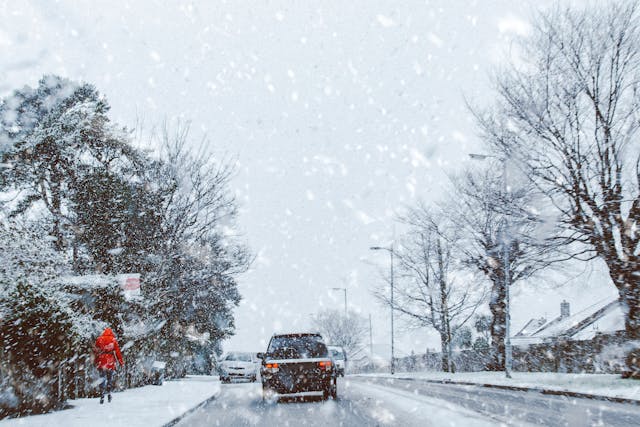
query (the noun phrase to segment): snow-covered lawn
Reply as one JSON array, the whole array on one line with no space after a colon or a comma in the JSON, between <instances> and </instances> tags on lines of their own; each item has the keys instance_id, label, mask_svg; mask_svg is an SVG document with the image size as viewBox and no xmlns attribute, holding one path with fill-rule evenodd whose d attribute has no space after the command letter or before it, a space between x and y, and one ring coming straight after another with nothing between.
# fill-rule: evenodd
<instances>
[{"instance_id":1,"label":"snow-covered lawn","mask_svg":"<svg viewBox=\"0 0 640 427\"><path fill-rule=\"evenodd\" d=\"M404 378L459 382L501 385L583 393L611 397L616 397L640 400L640 380L621 379L620 375L608 374L574 374L552 373L535 373L513 372L511 379L506 378L504 372L465 372L452 374L443 372L412 372L410 373L396 373L393 377L398 378ZM367 374L364 376L392 377L390 374Z\"/></svg>"},{"instance_id":2,"label":"snow-covered lawn","mask_svg":"<svg viewBox=\"0 0 640 427\"><path fill-rule=\"evenodd\" d=\"M99 404L99 398L70 400L69 403L73 408L46 414L4 420L0 421L0 426L4 427L15 426L44 427L60 426L71 427L101 426L110 427L126 426L130 427L161 426L169 422L212 396L219 394L220 390L220 384L217 377L207 376L189 376L184 379L172 381L165 381L162 386L148 386L127 390L113 394L113 401L109 403Z\"/></svg>"}]
</instances>

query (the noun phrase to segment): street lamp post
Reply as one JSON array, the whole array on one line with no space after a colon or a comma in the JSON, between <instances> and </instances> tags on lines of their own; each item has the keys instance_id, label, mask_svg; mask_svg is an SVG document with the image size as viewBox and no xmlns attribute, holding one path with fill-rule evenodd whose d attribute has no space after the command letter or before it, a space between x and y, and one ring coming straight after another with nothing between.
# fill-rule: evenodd
<instances>
[{"instance_id":1,"label":"street lamp post","mask_svg":"<svg viewBox=\"0 0 640 427\"><path fill-rule=\"evenodd\" d=\"M339 290L344 292L344 302L345 318L348 316L347 311L347 289L345 288L335 287L331 289L334 290Z\"/></svg>"},{"instance_id":2,"label":"street lamp post","mask_svg":"<svg viewBox=\"0 0 640 427\"><path fill-rule=\"evenodd\" d=\"M392 375L395 373L394 340L394 258L393 260L394 253L393 242L390 247L386 247L376 246L370 247L370 250L387 250L390 254L390 295L391 317L391 356L390 371Z\"/></svg>"},{"instance_id":3,"label":"street lamp post","mask_svg":"<svg viewBox=\"0 0 640 427\"><path fill-rule=\"evenodd\" d=\"M372 322L371 315L369 312L369 335L370 355L372 361L373 359L373 348L372 329Z\"/></svg>"},{"instance_id":4,"label":"street lamp post","mask_svg":"<svg viewBox=\"0 0 640 427\"><path fill-rule=\"evenodd\" d=\"M505 215L503 219L502 243L503 247L503 272L505 291L505 352L504 356L505 360L505 376L511 379L512 363L512 348L510 336L510 270L509 266L510 262L510 253L508 237L508 215ZM489 157L493 157L498 159L502 162L503 176L503 191L506 196L508 190L507 177L507 165L506 158L500 158L491 155L477 154L469 154L470 158L474 160L484 160Z\"/></svg>"}]
</instances>

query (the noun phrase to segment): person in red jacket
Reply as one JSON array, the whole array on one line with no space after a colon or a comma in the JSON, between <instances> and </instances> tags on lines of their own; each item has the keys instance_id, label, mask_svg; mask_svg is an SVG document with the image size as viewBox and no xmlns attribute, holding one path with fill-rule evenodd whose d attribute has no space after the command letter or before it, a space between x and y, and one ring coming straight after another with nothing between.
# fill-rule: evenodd
<instances>
[{"instance_id":1,"label":"person in red jacket","mask_svg":"<svg viewBox=\"0 0 640 427\"><path fill-rule=\"evenodd\" d=\"M100 404L104 402L105 389L107 391L109 403L112 400L111 393L116 367L116 361L123 367L124 363L118 343L111 328L107 327L103 332L96 340L94 349L96 366L102 379L100 387L101 391Z\"/></svg>"}]
</instances>

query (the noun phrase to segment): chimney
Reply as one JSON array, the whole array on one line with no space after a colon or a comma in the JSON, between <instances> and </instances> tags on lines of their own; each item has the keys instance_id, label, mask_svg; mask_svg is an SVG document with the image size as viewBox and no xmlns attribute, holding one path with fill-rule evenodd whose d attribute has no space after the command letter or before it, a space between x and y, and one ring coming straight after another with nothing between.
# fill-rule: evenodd
<instances>
[{"instance_id":1,"label":"chimney","mask_svg":"<svg viewBox=\"0 0 640 427\"><path fill-rule=\"evenodd\" d=\"M568 318L570 315L570 303L565 300L563 300L560 305L560 317L561 319Z\"/></svg>"}]
</instances>

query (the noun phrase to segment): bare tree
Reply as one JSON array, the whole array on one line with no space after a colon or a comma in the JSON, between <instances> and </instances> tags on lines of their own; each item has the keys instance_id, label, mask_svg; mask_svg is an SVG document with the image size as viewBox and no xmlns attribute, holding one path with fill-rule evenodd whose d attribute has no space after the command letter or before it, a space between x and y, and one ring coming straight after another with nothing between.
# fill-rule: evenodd
<instances>
[{"instance_id":1,"label":"bare tree","mask_svg":"<svg viewBox=\"0 0 640 427\"><path fill-rule=\"evenodd\" d=\"M314 326L327 340L329 345L342 346L347 353L348 357L352 359L359 356L365 348L365 343L368 332L367 320L362 316L351 310L346 317L341 310L324 310L313 316L312 321Z\"/></svg>"},{"instance_id":2,"label":"bare tree","mask_svg":"<svg viewBox=\"0 0 640 427\"><path fill-rule=\"evenodd\" d=\"M451 358L452 341L458 331L472 316L484 298L484 291L455 273L463 269L456 255L456 246L460 237L451 223L447 221L443 215L436 213L421 205L411 210L404 220L411 228L402 241L401 249L394 252L399 265L399 280L395 287L395 296L392 308L405 317L410 324L416 327L432 327L440 334L442 354L442 370L449 372L453 370ZM392 305L391 301L386 292L375 292L376 297L385 304Z\"/></svg>"},{"instance_id":3,"label":"bare tree","mask_svg":"<svg viewBox=\"0 0 640 427\"><path fill-rule=\"evenodd\" d=\"M510 68L501 73L497 80L497 106L492 113L478 114L485 140L505 155L520 159L539 188L545 192L558 210L566 232L562 237L564 241L584 243L585 251L574 255L582 258L599 257L605 262L625 308L625 327L629 339L640 339L640 235L637 230L640 219L640 145L637 141L640 124L640 19L637 1L592 3L588 6L554 10L538 15L532 36L519 42L521 55ZM628 360L630 371L640 373L640 360Z\"/></svg>"},{"instance_id":4,"label":"bare tree","mask_svg":"<svg viewBox=\"0 0 640 427\"><path fill-rule=\"evenodd\" d=\"M224 159L216 161L204 151L205 144L200 145L200 151L195 150L189 138L189 126L180 124L174 128L164 127L160 135L164 152L150 180L149 185L162 186L164 195L163 203L156 214L162 218L162 247L157 255L160 267L153 279L157 285L149 290L154 312L166 321L166 329L171 338L161 343L162 352L186 352L193 343L188 342L187 330L194 327L197 334L209 336L209 341L196 350L211 353L218 342L234 333L234 321L232 309L240 300L236 280L237 275L247 270L252 260L249 250L239 234L236 224L237 206L228 184L233 172L233 163Z\"/></svg>"},{"instance_id":5,"label":"bare tree","mask_svg":"<svg viewBox=\"0 0 640 427\"><path fill-rule=\"evenodd\" d=\"M194 149L189 137L190 127L188 123L176 125L172 130L165 124L160 135L164 162L162 173L171 190L171 195L166 204L165 217L170 218L166 225L166 234L173 237L170 243L175 248L186 243L197 245L201 239L216 233L237 215L237 207L234 197L228 189L230 180L234 172L234 163L226 159L213 160L206 150L206 144L201 144Z\"/></svg>"},{"instance_id":6,"label":"bare tree","mask_svg":"<svg viewBox=\"0 0 640 427\"><path fill-rule=\"evenodd\" d=\"M555 229L554 224L548 224L540 214L539 201L540 196L529 182L521 183L515 176L510 179L509 191L504 191L504 177L498 171L502 168L490 167L482 169L468 169L452 179L454 189L445 209L450 219L455 225L460 235L458 247L462 262L467 267L484 274L491 283L489 298L489 306L491 313L491 344L493 351L493 357L488 367L493 370L504 370L505 366L506 300L506 288L504 258L502 254L507 244L509 252L509 286L526 279L547 268L553 263L562 259L555 246L549 239Z\"/></svg>"}]
</instances>

